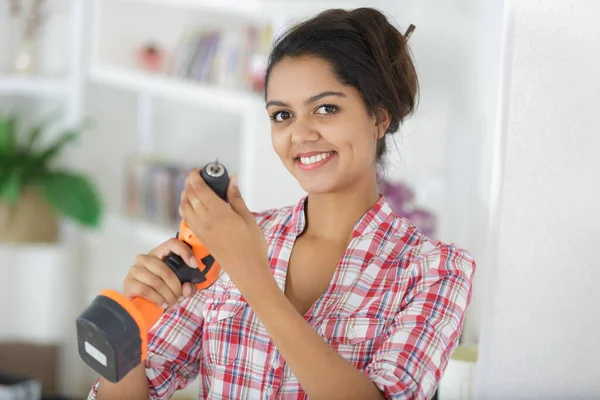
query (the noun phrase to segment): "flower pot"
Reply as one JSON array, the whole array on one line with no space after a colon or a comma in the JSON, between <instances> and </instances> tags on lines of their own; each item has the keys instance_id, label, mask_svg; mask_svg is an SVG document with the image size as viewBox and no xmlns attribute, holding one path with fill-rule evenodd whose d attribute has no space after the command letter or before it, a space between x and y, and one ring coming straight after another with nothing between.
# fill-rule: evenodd
<instances>
[{"instance_id":1,"label":"flower pot","mask_svg":"<svg viewBox=\"0 0 600 400\"><path fill-rule=\"evenodd\" d=\"M39 192L38 190L32 187L25 188L17 204L13 206L5 202L0 201L0 243L4 242L17 243L54 243L58 241L60 232L58 217L56 213Z\"/></svg>"}]
</instances>

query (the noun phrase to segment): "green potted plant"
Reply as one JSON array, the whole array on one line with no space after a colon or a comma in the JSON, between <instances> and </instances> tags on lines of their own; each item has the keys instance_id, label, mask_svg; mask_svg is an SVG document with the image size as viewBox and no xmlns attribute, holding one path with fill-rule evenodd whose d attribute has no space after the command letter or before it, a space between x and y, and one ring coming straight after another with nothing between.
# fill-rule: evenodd
<instances>
[{"instance_id":1,"label":"green potted plant","mask_svg":"<svg viewBox=\"0 0 600 400\"><path fill-rule=\"evenodd\" d=\"M68 129L59 133L58 139L46 146L39 145L40 136L44 134L46 123L40 123L27 132L25 140L18 141L17 116L5 116L0 113L0 242L52 243L59 240L59 221L61 217L69 218L86 227L96 228L101 218L102 206L100 196L92 181L81 173L56 166L56 160L64 146L76 139L82 129Z\"/></svg>"}]
</instances>

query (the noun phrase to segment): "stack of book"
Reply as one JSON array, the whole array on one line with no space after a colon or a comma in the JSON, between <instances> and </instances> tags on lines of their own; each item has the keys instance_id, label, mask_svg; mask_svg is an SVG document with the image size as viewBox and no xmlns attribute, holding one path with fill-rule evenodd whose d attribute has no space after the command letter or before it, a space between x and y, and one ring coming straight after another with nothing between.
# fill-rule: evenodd
<instances>
[{"instance_id":1,"label":"stack of book","mask_svg":"<svg viewBox=\"0 0 600 400\"><path fill-rule=\"evenodd\" d=\"M187 30L179 41L169 64L167 73L172 76L203 82L230 89L240 89L261 92L263 88L267 60L272 38L272 31L270 26L259 27L250 25L240 25L225 29L201 29Z\"/></svg>"},{"instance_id":2,"label":"stack of book","mask_svg":"<svg viewBox=\"0 0 600 400\"><path fill-rule=\"evenodd\" d=\"M156 160L137 157L133 157L126 163L125 198L125 211L128 216L170 227L177 227L180 221L179 212L180 197L185 185L185 180L193 168Z\"/></svg>"}]
</instances>

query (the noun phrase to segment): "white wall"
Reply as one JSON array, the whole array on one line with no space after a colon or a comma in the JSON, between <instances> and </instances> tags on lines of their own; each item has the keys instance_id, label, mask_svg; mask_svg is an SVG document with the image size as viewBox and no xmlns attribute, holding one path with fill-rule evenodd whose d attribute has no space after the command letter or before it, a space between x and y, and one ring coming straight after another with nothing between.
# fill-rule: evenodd
<instances>
[{"instance_id":1,"label":"white wall","mask_svg":"<svg viewBox=\"0 0 600 400\"><path fill-rule=\"evenodd\" d=\"M600 3L594 0L562 1L521 0L507 3L506 7L514 12L509 19L514 35L508 38L505 82L504 163L500 208L497 220L497 269L487 284L492 300L486 308L481 342L477 389L477 399L562 398L579 399L600 397L600 343L599 290L600 272L598 256L600 181L600 73Z\"/></svg>"}]
</instances>

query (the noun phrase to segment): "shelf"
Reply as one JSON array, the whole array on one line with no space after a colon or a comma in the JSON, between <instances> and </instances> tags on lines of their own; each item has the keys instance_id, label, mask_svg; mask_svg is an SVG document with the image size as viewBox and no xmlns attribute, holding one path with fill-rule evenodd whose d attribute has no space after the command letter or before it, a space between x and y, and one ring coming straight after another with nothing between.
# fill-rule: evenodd
<instances>
[{"instance_id":1,"label":"shelf","mask_svg":"<svg viewBox=\"0 0 600 400\"><path fill-rule=\"evenodd\" d=\"M339 8L358 7L363 6L362 2L357 0L331 0L324 4L319 0L205 0L115 0L124 3L136 3L142 5L155 5L188 10L200 10L208 12L227 14L235 16L263 19L270 19L275 15L290 15L302 16L303 13L318 11L330 8ZM375 6L383 6L376 3Z\"/></svg>"},{"instance_id":2,"label":"shelf","mask_svg":"<svg viewBox=\"0 0 600 400\"><path fill-rule=\"evenodd\" d=\"M101 235L107 235L113 239L118 240L121 238L129 240L133 238L138 242L145 245L156 246L175 236L177 229L176 227L169 227L148 221L140 220L121 214L115 213L111 213L106 215L101 228Z\"/></svg>"},{"instance_id":3,"label":"shelf","mask_svg":"<svg viewBox=\"0 0 600 400\"><path fill-rule=\"evenodd\" d=\"M260 15L260 12L263 6L263 2L255 0L246 0L242 1L236 0L221 0L217 1L213 0L118 0L124 2L137 3L149 5L154 5L167 6L171 8L195 9L238 15L242 15L254 17Z\"/></svg>"},{"instance_id":4,"label":"shelf","mask_svg":"<svg viewBox=\"0 0 600 400\"><path fill-rule=\"evenodd\" d=\"M47 97L58 97L67 95L69 92L69 85L66 79L31 76L20 76L0 75L0 96L7 95L31 95Z\"/></svg>"},{"instance_id":5,"label":"shelf","mask_svg":"<svg viewBox=\"0 0 600 400\"><path fill-rule=\"evenodd\" d=\"M260 94L218 88L205 83L182 79L161 74L112 66L100 65L90 68L90 77L93 82L127 90L198 103L207 107L213 107L233 111L238 110L243 112L249 107L262 106L263 101Z\"/></svg>"}]
</instances>

